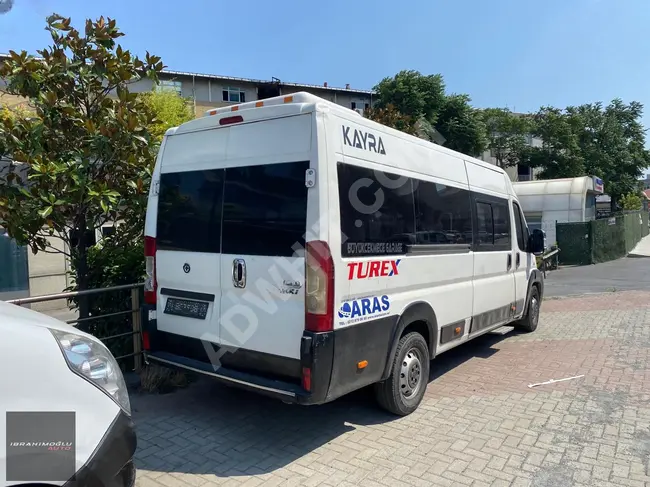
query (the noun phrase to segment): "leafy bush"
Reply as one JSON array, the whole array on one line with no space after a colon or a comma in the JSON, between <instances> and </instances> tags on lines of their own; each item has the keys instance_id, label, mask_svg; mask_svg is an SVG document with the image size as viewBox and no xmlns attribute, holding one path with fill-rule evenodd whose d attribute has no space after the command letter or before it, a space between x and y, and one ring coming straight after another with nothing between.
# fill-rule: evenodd
<instances>
[{"instance_id":1,"label":"leafy bush","mask_svg":"<svg viewBox=\"0 0 650 487\"><path fill-rule=\"evenodd\" d=\"M639 195L634 193L630 193L623 196L620 201L621 206L624 211L636 211L641 210L643 206L642 201Z\"/></svg>"},{"instance_id":2,"label":"leafy bush","mask_svg":"<svg viewBox=\"0 0 650 487\"><path fill-rule=\"evenodd\" d=\"M88 249L88 281L90 290L143 282L145 271L143 242L124 240L117 236L105 239ZM131 290L122 290L86 296L91 317L127 311L132 309ZM128 313L118 315L79 323L78 328L102 339L109 336L132 331L132 315ZM127 335L105 341L106 345L116 357L133 353L133 336ZM132 358L122 361L125 369L133 369L133 361ZM74 264L70 273L73 283L69 290L76 290ZM82 297L71 299L72 307L77 308ZM139 289L141 303L143 298L141 289Z\"/></svg>"}]
</instances>

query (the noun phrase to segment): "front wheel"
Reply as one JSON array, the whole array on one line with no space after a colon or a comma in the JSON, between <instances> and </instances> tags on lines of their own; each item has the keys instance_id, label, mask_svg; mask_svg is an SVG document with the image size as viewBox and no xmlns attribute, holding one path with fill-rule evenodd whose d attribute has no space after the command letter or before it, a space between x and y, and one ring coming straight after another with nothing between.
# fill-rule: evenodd
<instances>
[{"instance_id":1,"label":"front wheel","mask_svg":"<svg viewBox=\"0 0 650 487\"><path fill-rule=\"evenodd\" d=\"M422 336L416 332L412 332L401 338L398 344L395 357L390 376L386 380L375 385L375 391L376 397L381 407L396 415L405 416L415 411L421 402L425 393L429 377L429 356L427 344Z\"/></svg>"},{"instance_id":2,"label":"front wheel","mask_svg":"<svg viewBox=\"0 0 650 487\"><path fill-rule=\"evenodd\" d=\"M535 286L532 286L527 313L520 321L516 323L516 327L526 332L534 332L537 328L539 319L540 307L540 300L538 288Z\"/></svg>"}]
</instances>

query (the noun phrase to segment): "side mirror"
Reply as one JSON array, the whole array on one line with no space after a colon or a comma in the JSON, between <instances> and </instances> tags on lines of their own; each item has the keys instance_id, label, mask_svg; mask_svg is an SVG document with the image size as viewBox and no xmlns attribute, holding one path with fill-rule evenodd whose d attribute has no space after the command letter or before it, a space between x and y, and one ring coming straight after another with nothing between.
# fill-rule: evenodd
<instances>
[{"instance_id":1,"label":"side mirror","mask_svg":"<svg viewBox=\"0 0 650 487\"><path fill-rule=\"evenodd\" d=\"M528 251L536 255L542 254L544 251L544 233L539 229L534 229L529 236L528 247Z\"/></svg>"}]
</instances>

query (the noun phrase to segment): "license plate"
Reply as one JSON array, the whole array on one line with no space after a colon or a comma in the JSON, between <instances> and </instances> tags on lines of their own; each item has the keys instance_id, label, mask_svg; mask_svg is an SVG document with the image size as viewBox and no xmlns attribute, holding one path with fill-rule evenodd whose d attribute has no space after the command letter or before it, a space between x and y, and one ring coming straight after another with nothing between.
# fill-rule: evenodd
<instances>
[{"instance_id":1,"label":"license plate","mask_svg":"<svg viewBox=\"0 0 650 487\"><path fill-rule=\"evenodd\" d=\"M209 303L200 301L196 301L172 298L168 298L165 306L164 313L174 315L199 319L206 319Z\"/></svg>"}]
</instances>

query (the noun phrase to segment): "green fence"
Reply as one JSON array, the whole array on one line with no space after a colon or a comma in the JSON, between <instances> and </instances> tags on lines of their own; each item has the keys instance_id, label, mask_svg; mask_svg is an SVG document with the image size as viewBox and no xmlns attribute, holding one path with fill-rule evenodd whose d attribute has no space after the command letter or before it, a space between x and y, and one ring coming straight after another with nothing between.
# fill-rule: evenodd
<instances>
[{"instance_id":1,"label":"green fence","mask_svg":"<svg viewBox=\"0 0 650 487\"><path fill-rule=\"evenodd\" d=\"M12 292L29 290L28 268L27 251L26 247L18 246L15 241L7 237L4 230L0 228L0 292Z\"/></svg>"},{"instance_id":2,"label":"green fence","mask_svg":"<svg viewBox=\"0 0 650 487\"><path fill-rule=\"evenodd\" d=\"M556 223L556 239L558 247L560 248L559 263L566 265L583 265L591 263L592 233L590 222L577 222L573 223Z\"/></svg>"},{"instance_id":3,"label":"green fence","mask_svg":"<svg viewBox=\"0 0 650 487\"><path fill-rule=\"evenodd\" d=\"M562 223L556 223L556 237L560 250L560 264L569 265L582 265L610 261L627 255L641 239L649 234L648 212L631 212L623 215L586 222Z\"/></svg>"}]
</instances>

